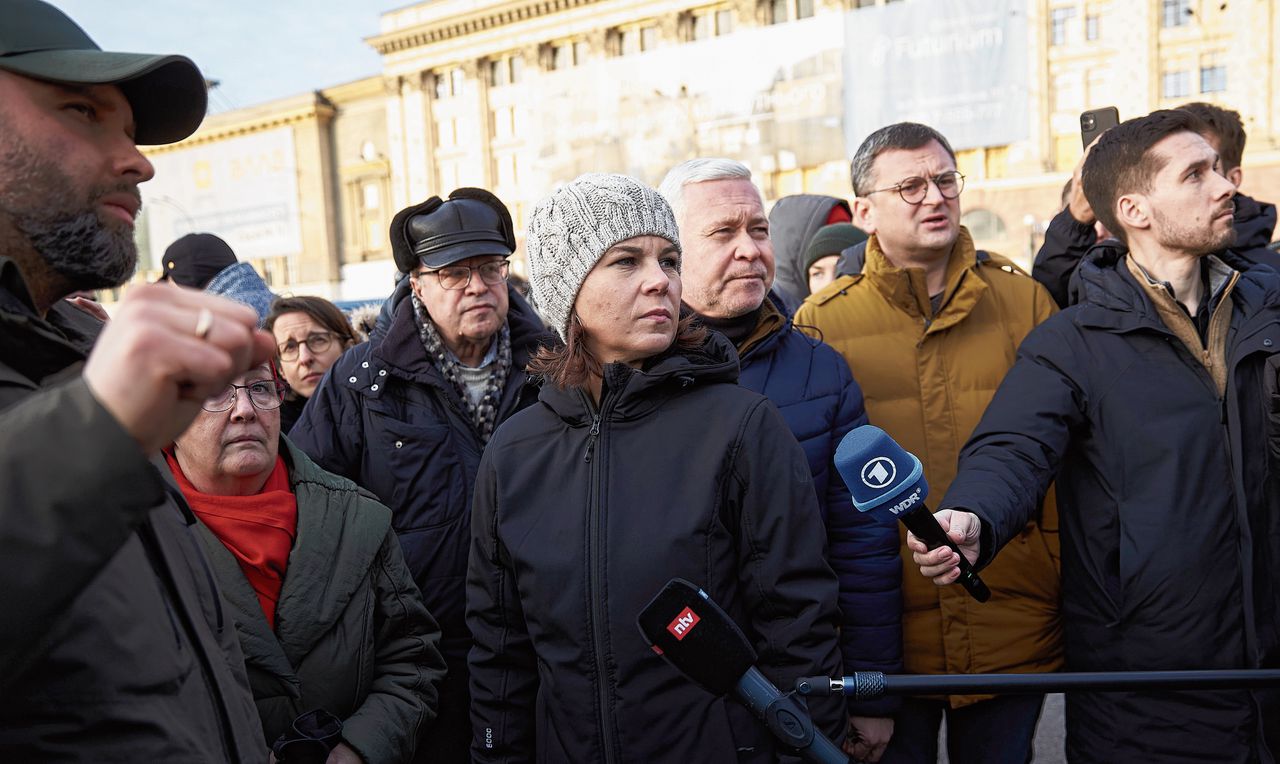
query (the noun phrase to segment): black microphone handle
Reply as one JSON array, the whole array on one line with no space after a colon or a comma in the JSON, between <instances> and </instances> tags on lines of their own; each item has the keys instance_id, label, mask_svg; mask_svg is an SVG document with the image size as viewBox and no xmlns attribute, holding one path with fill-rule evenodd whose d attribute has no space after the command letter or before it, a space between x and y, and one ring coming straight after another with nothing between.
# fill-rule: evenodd
<instances>
[{"instance_id":1,"label":"black microphone handle","mask_svg":"<svg viewBox=\"0 0 1280 764\"><path fill-rule=\"evenodd\" d=\"M956 552L959 558L960 576L957 581L977 602L987 602L992 593L975 571L967 558L943 530L930 510L922 503L898 516L900 521L931 550L945 546Z\"/></svg>"},{"instance_id":2,"label":"black microphone handle","mask_svg":"<svg viewBox=\"0 0 1280 764\"><path fill-rule=\"evenodd\" d=\"M806 708L794 694L783 695L754 665L739 680L736 690L739 700L763 723L775 737L800 753L805 760L819 764L847 764L849 757L814 725Z\"/></svg>"},{"instance_id":3,"label":"black microphone handle","mask_svg":"<svg viewBox=\"0 0 1280 764\"><path fill-rule=\"evenodd\" d=\"M886 675L880 672L860 672L837 679L822 677L805 677L797 680L796 688L800 695L813 697L841 694L860 700L874 700L886 696L913 695L1033 694L1082 691L1089 692L1214 690L1280 687L1280 669L1225 670L1136 671L1132 672L1059 672L1026 674L918 675Z\"/></svg>"}]
</instances>

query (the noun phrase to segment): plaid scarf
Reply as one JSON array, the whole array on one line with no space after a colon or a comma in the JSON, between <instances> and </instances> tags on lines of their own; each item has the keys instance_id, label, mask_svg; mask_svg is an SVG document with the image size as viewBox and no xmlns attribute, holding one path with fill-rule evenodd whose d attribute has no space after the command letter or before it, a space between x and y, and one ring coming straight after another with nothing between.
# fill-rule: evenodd
<instances>
[{"instance_id":1,"label":"plaid scarf","mask_svg":"<svg viewBox=\"0 0 1280 764\"><path fill-rule=\"evenodd\" d=\"M445 345L427 311L416 295L411 295L412 303L420 338L429 359L453 386L469 417L471 425L483 444L487 443L497 423L498 407L512 367L512 356L509 327L504 323L498 334L497 355L487 379L484 392L478 403L473 404L468 388L459 371L459 363Z\"/></svg>"}]
</instances>

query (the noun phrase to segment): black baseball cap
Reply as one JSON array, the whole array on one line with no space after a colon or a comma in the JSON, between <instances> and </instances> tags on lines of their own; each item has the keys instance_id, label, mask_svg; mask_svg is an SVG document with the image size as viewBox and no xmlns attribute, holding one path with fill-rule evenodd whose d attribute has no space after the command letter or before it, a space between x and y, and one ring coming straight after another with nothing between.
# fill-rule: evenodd
<instances>
[{"instance_id":1,"label":"black baseball cap","mask_svg":"<svg viewBox=\"0 0 1280 764\"><path fill-rule=\"evenodd\" d=\"M238 262L236 255L229 245L218 236L207 233L194 233L185 235L174 241L165 251L162 264L164 272L159 279L198 289L204 289L213 277L226 268Z\"/></svg>"},{"instance_id":2,"label":"black baseball cap","mask_svg":"<svg viewBox=\"0 0 1280 764\"><path fill-rule=\"evenodd\" d=\"M195 64L185 56L105 52L73 21L60 10L40 0L0 0L0 69L40 80L79 85L112 84L119 87L132 108L136 125L136 144L145 145L172 143L184 139L196 130L205 116L207 105L207 90L204 78Z\"/></svg>"}]
</instances>

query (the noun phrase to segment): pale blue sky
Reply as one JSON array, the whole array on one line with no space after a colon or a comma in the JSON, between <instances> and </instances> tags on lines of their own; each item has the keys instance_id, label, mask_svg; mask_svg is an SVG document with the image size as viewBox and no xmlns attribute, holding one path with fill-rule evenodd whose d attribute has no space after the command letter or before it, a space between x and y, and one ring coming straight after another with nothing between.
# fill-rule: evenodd
<instances>
[{"instance_id":1,"label":"pale blue sky","mask_svg":"<svg viewBox=\"0 0 1280 764\"><path fill-rule=\"evenodd\" d=\"M121 0L48 0L73 18L103 49L161 53L181 53L196 61L207 78L220 81L220 87L211 94L211 112L225 111L354 80L380 72L380 57L362 39L377 33L380 13L407 4L404 0Z\"/></svg>"}]
</instances>

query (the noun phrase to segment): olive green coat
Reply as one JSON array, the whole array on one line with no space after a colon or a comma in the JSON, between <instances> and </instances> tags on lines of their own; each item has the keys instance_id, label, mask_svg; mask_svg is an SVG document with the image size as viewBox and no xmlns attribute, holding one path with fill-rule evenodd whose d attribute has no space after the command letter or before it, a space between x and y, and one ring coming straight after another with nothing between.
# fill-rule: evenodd
<instances>
[{"instance_id":1,"label":"olive green coat","mask_svg":"<svg viewBox=\"0 0 1280 764\"><path fill-rule=\"evenodd\" d=\"M200 528L218 580L233 612L251 686L268 744L275 741L301 713L324 707L344 721L343 738L369 764L411 761L419 727L435 717L438 685L446 672L438 647L440 633L402 559L399 543L390 527L390 511L349 480L326 472L281 436L281 454L285 458L298 509L297 533L277 606L275 632L268 625L256 595L233 556L202 523Z\"/></svg>"}]
</instances>

